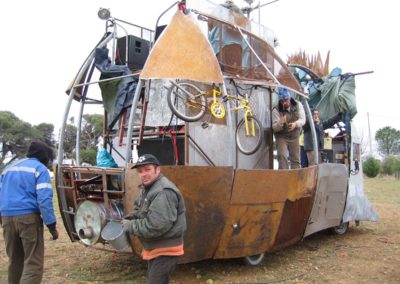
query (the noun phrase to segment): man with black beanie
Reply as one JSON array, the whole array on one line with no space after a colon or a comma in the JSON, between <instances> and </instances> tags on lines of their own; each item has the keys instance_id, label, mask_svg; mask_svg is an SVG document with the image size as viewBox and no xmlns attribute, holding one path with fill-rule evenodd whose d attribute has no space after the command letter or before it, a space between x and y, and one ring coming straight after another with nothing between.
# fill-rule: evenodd
<instances>
[{"instance_id":1,"label":"man with black beanie","mask_svg":"<svg viewBox=\"0 0 400 284\"><path fill-rule=\"evenodd\" d=\"M15 161L2 170L0 177L0 220L2 225L7 254L9 258L8 273L8 283L40 283L43 275L44 251L43 223L45 223L51 234L54 241L58 238L58 232L56 228L56 219L53 206L53 190L50 177L47 166L54 157L53 150L46 144L40 141L36 141L31 143L27 154L27 158Z\"/></svg>"}]
</instances>

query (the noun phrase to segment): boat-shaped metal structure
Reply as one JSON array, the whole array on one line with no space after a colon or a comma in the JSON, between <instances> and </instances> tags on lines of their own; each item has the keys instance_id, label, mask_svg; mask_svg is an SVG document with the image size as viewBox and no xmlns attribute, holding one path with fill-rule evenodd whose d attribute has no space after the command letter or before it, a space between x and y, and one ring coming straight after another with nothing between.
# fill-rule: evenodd
<instances>
[{"instance_id":1,"label":"boat-shaped metal structure","mask_svg":"<svg viewBox=\"0 0 400 284\"><path fill-rule=\"evenodd\" d=\"M131 24L139 32L135 35L125 33L120 20L113 18L104 10L98 13L107 20L106 33L85 61L68 90L69 100L64 114L56 170L56 185L61 215L71 241L78 241L87 246L96 246L108 242L101 238L101 231L110 220L118 220L131 211L138 192L139 179L132 165L137 154L152 153L160 159L163 173L178 186L186 200L188 229L185 235L185 254L181 261L185 263L203 260L244 257L250 264L258 264L265 253L286 247L315 232L330 228L343 233L349 221L372 220L371 214L348 214L347 220L343 220L350 191L362 194L362 172L359 153L352 146L361 143L354 137L343 135L335 139L331 162L300 169L274 170L273 134L271 123L272 108L277 104L276 87L284 86L303 103L308 117L312 121L306 94L291 70L274 51L274 38L268 29L219 5L211 5L211 9L200 10L188 7L182 1L170 7L177 10L167 27L157 27L155 31ZM80 124L87 105L97 103L105 108L104 136L104 148L115 160L117 167L85 166L80 163ZM186 82L204 93L207 104L203 116L197 120L188 122L175 116L166 100L172 91ZM261 145L251 154L241 152L235 140L236 127L244 115L244 111L234 111L238 101L226 97L240 97L247 95L252 112L260 124ZM72 105L79 103L76 152L77 165L63 165L63 142L67 120ZM208 106L214 100L226 108L226 117L216 118L209 111ZM89 88L98 83L102 91L102 100L90 99ZM141 246L136 237L130 236L131 252L140 253ZM217 86L222 94L215 99L210 93ZM96 70L100 70L100 79L95 81L92 77ZM315 127L311 127L315 141ZM117 35L121 29L124 35Z\"/></svg>"}]
</instances>

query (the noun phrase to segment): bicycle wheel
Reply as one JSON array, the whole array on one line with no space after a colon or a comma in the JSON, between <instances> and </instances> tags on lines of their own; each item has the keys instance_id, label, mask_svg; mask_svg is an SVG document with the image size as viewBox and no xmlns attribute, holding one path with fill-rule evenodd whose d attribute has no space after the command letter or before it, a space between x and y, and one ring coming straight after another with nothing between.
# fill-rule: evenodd
<instances>
[{"instance_id":1,"label":"bicycle wheel","mask_svg":"<svg viewBox=\"0 0 400 284\"><path fill-rule=\"evenodd\" d=\"M254 122L254 130L255 134L254 136L250 135L246 135L246 126L244 118L240 121L236 129L236 143L239 149L243 154L250 155L256 152L259 148L261 144L262 140L262 129L261 124L257 118L253 116L249 116L247 117L250 134L251 132L251 127Z\"/></svg>"},{"instance_id":2,"label":"bicycle wheel","mask_svg":"<svg viewBox=\"0 0 400 284\"><path fill-rule=\"evenodd\" d=\"M203 92L197 87L193 84L186 82L180 82L170 88L168 92L167 97L168 104L173 113L179 118L185 121L189 122L193 122L199 120L204 115L207 108L207 101L205 96Z\"/></svg>"}]
</instances>

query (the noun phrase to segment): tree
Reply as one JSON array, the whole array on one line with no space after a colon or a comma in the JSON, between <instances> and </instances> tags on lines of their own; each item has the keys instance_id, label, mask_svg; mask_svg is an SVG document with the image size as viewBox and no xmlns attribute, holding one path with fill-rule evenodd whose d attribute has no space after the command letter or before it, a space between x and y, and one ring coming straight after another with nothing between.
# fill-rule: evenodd
<instances>
[{"instance_id":1,"label":"tree","mask_svg":"<svg viewBox=\"0 0 400 284\"><path fill-rule=\"evenodd\" d=\"M41 139L41 133L36 129L31 126L31 124L21 120L17 117L11 112L7 111L0 111L0 143L2 146L1 158L0 161L3 162L6 153L10 151L14 155L18 157L23 156L26 152L28 148L31 141L35 139Z\"/></svg>"},{"instance_id":2,"label":"tree","mask_svg":"<svg viewBox=\"0 0 400 284\"><path fill-rule=\"evenodd\" d=\"M386 156L382 163L382 173L389 175L393 175L395 173L397 164L400 163L400 159L394 156Z\"/></svg>"},{"instance_id":3,"label":"tree","mask_svg":"<svg viewBox=\"0 0 400 284\"><path fill-rule=\"evenodd\" d=\"M86 148L92 147L96 147L97 142L98 138L102 135L103 129L103 118L104 116L100 114L87 114L83 115L82 127L81 128L82 132L81 147Z\"/></svg>"},{"instance_id":4,"label":"tree","mask_svg":"<svg viewBox=\"0 0 400 284\"><path fill-rule=\"evenodd\" d=\"M80 152L81 162L86 162L94 164L95 159L96 145L99 137L101 137L103 132L103 115L97 114L85 114L82 119L81 132L81 138L79 142L80 147L81 151ZM70 158L74 156L76 146L77 132L77 127L73 124L75 124L75 117L70 117L65 129L64 138L64 152L66 156Z\"/></svg>"},{"instance_id":5,"label":"tree","mask_svg":"<svg viewBox=\"0 0 400 284\"><path fill-rule=\"evenodd\" d=\"M64 140L64 152L67 157L72 157L76 146L76 138L77 128L72 124L67 124L65 129Z\"/></svg>"},{"instance_id":6,"label":"tree","mask_svg":"<svg viewBox=\"0 0 400 284\"><path fill-rule=\"evenodd\" d=\"M89 149L85 149L81 150L80 156L81 160L81 163L88 163L92 165L96 165L96 161L97 149L95 148L91 148Z\"/></svg>"},{"instance_id":7,"label":"tree","mask_svg":"<svg viewBox=\"0 0 400 284\"><path fill-rule=\"evenodd\" d=\"M378 130L375 135L375 140L377 141L378 145L378 151L384 156L395 155L400 153L400 131L388 126Z\"/></svg>"},{"instance_id":8,"label":"tree","mask_svg":"<svg viewBox=\"0 0 400 284\"><path fill-rule=\"evenodd\" d=\"M381 166L381 165L380 161L372 157L369 157L363 164L363 170L366 175L371 178L375 177L379 174Z\"/></svg>"},{"instance_id":9,"label":"tree","mask_svg":"<svg viewBox=\"0 0 400 284\"><path fill-rule=\"evenodd\" d=\"M41 137L42 137L44 142L49 145L53 145L55 144L54 133L54 125L49 123L42 123L33 127L39 132Z\"/></svg>"}]
</instances>

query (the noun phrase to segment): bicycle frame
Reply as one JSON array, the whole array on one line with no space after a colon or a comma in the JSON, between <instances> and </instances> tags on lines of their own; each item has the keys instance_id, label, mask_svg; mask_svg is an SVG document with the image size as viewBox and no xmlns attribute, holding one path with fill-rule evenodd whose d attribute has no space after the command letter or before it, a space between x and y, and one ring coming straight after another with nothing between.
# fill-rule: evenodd
<instances>
[{"instance_id":1,"label":"bicycle frame","mask_svg":"<svg viewBox=\"0 0 400 284\"><path fill-rule=\"evenodd\" d=\"M248 117L253 115L251 109L249 105L248 106L249 101L246 93L246 98L238 98L234 96L228 95L227 98L229 99L233 99L237 101L240 101L241 105L232 109L232 111L237 111L242 109L246 109L245 110L244 118L245 122L246 136L250 136L250 135L254 137L255 135L255 131L254 120L251 120L251 134L249 128Z\"/></svg>"}]
</instances>

